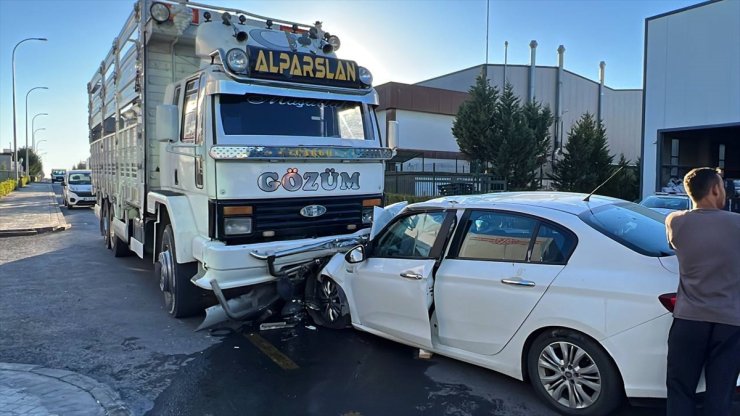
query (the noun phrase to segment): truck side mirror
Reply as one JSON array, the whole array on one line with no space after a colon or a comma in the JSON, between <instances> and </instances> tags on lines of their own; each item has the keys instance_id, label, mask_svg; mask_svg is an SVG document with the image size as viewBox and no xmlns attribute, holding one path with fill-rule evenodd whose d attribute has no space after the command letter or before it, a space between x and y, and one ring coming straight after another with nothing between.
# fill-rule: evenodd
<instances>
[{"instance_id":1,"label":"truck side mirror","mask_svg":"<svg viewBox=\"0 0 740 416\"><path fill-rule=\"evenodd\" d=\"M178 108L174 105L163 104L156 107L156 139L161 142L173 142L177 140L178 132Z\"/></svg>"},{"instance_id":2,"label":"truck side mirror","mask_svg":"<svg viewBox=\"0 0 740 416\"><path fill-rule=\"evenodd\" d=\"M399 148L399 131L398 122L390 120L386 123L388 123L388 131L387 144L389 148L394 149Z\"/></svg>"}]
</instances>

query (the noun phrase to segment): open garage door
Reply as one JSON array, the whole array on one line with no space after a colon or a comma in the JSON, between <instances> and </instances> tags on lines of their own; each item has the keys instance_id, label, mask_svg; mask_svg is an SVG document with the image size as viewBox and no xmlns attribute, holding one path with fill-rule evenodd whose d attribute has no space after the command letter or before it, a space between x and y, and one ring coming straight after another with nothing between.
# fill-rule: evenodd
<instances>
[{"instance_id":1,"label":"open garage door","mask_svg":"<svg viewBox=\"0 0 740 416\"><path fill-rule=\"evenodd\" d=\"M702 166L719 167L724 170L726 179L732 179L740 181L740 123L731 125L665 130L659 132L660 142L658 182L658 191L663 190L670 182L672 178L681 179L691 169ZM734 201L733 211L740 209L740 201Z\"/></svg>"}]
</instances>

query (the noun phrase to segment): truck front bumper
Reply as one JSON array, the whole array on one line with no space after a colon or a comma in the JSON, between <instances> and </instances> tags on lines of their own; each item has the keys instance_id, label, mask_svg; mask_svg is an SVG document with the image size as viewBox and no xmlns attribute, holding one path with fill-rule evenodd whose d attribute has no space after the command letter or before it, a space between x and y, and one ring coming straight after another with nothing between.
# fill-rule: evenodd
<instances>
[{"instance_id":1,"label":"truck front bumper","mask_svg":"<svg viewBox=\"0 0 740 416\"><path fill-rule=\"evenodd\" d=\"M216 281L221 289L228 289L251 286L266 282L272 281L276 279L268 269L268 261L252 256L253 252L263 253L277 253L287 250L299 249L303 247L314 246L318 243L330 242L339 238L356 237L358 241L369 234L369 229L362 229L351 235L333 236L317 238L228 246L222 242L200 237L193 238L193 255L201 264L199 271L191 280L195 285L206 290L212 290L211 281ZM296 253L276 258L274 262L274 269L279 270L283 267L297 264L332 255L338 251L336 248L328 248Z\"/></svg>"}]
</instances>

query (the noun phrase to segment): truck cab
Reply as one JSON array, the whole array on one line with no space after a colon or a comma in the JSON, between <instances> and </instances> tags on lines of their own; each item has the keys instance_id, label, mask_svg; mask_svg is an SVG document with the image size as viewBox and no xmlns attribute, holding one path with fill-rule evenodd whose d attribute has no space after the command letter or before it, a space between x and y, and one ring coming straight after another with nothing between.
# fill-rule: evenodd
<instances>
[{"instance_id":1,"label":"truck cab","mask_svg":"<svg viewBox=\"0 0 740 416\"><path fill-rule=\"evenodd\" d=\"M335 53L341 44L338 37L325 32L320 22L309 25L258 16L243 11L174 1L140 0L111 51L87 87L90 95L91 160L97 212L106 244L118 256L130 251L153 260L169 312L178 318L203 310L203 300L216 298L229 317L247 315L276 300L278 280L301 280L288 272L336 250L335 245L364 238L369 232L374 208L383 204L384 164L394 153L381 142L380 129L374 110L378 103L370 72L353 61L339 59ZM292 255L267 258L254 253L288 252Z\"/></svg>"}]
</instances>

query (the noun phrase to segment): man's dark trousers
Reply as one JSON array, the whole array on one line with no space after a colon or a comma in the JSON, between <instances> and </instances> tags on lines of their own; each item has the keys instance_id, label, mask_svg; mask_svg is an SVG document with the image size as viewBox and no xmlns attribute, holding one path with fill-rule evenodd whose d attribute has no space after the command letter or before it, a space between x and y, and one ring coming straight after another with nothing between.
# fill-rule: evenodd
<instances>
[{"instance_id":1,"label":"man's dark trousers","mask_svg":"<svg viewBox=\"0 0 740 416\"><path fill-rule=\"evenodd\" d=\"M695 393L702 368L704 368L707 387L704 399L704 416L731 416L732 399L740 369L740 327L731 325L674 318L668 340L668 350L667 387L668 391L667 416L697 415Z\"/></svg>"}]
</instances>

